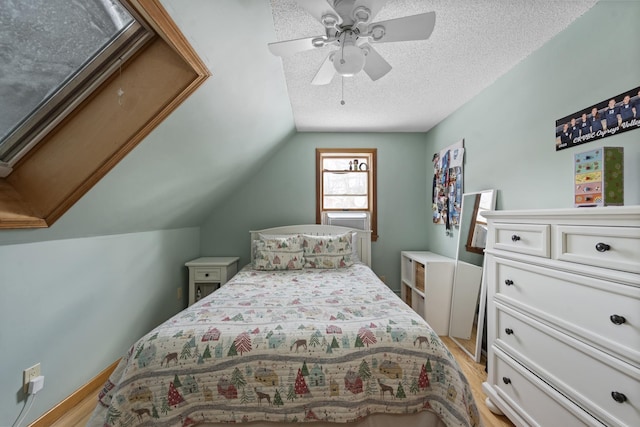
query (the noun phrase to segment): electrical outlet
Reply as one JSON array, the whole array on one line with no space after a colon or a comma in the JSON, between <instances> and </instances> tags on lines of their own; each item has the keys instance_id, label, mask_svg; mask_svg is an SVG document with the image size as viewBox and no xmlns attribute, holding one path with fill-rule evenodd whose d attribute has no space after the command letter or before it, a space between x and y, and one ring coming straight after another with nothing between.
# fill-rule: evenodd
<instances>
[{"instance_id":1,"label":"electrical outlet","mask_svg":"<svg viewBox=\"0 0 640 427\"><path fill-rule=\"evenodd\" d=\"M30 381L35 378L41 375L41 368L40 363L37 363L37 364L31 367L24 370L23 373L23 389L25 393L28 393L28 389Z\"/></svg>"},{"instance_id":2,"label":"electrical outlet","mask_svg":"<svg viewBox=\"0 0 640 427\"><path fill-rule=\"evenodd\" d=\"M177 300L181 300L183 299L182 292L182 287L178 287L177 289L177 293L176 296Z\"/></svg>"}]
</instances>

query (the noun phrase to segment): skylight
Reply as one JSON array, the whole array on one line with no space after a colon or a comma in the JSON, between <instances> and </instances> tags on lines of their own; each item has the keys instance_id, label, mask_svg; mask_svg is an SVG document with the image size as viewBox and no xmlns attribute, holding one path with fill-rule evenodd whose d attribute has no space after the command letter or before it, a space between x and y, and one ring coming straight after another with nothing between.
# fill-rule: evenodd
<instances>
[{"instance_id":1,"label":"skylight","mask_svg":"<svg viewBox=\"0 0 640 427\"><path fill-rule=\"evenodd\" d=\"M116 0L71 1L67 0L38 0L22 1L0 0L0 177L8 175L12 166L101 83L119 69L120 65L154 34L122 4Z\"/></svg>"}]
</instances>

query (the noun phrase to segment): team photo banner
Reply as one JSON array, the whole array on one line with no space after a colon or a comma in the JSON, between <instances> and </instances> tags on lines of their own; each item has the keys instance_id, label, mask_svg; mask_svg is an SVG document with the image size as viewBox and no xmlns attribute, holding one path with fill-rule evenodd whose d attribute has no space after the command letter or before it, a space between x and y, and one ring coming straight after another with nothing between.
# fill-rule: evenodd
<instances>
[{"instance_id":1,"label":"team photo banner","mask_svg":"<svg viewBox=\"0 0 640 427\"><path fill-rule=\"evenodd\" d=\"M556 151L598 140L630 130L640 129L640 86L586 108L556 121Z\"/></svg>"}]
</instances>

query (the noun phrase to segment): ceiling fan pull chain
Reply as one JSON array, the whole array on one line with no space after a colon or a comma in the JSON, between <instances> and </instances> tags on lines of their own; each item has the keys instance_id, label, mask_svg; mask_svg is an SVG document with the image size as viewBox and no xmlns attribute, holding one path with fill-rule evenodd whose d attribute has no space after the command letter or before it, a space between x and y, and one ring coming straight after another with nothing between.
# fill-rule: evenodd
<instances>
[{"instance_id":1,"label":"ceiling fan pull chain","mask_svg":"<svg viewBox=\"0 0 640 427\"><path fill-rule=\"evenodd\" d=\"M344 76L341 76L341 82L342 94L341 105L345 105L344 96Z\"/></svg>"}]
</instances>

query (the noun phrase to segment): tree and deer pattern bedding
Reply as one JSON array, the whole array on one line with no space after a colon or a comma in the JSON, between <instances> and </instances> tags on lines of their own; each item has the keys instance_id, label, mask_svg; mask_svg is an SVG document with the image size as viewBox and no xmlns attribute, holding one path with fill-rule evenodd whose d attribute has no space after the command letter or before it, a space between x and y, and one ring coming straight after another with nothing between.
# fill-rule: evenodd
<instances>
[{"instance_id":1,"label":"tree and deer pattern bedding","mask_svg":"<svg viewBox=\"0 0 640 427\"><path fill-rule=\"evenodd\" d=\"M205 422L215 423L260 421L297 422L320 420L340 423L354 421L375 413L408 414L426 410L434 412L449 426L480 426L479 414L467 381L450 352L423 319L407 306L362 263L339 269L307 269L283 271L256 271L246 267L220 289L167 321L142 338L128 351L99 394L99 403L88 425L114 427L153 426L185 426Z\"/></svg>"}]
</instances>

